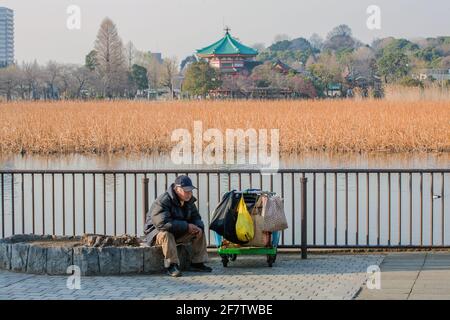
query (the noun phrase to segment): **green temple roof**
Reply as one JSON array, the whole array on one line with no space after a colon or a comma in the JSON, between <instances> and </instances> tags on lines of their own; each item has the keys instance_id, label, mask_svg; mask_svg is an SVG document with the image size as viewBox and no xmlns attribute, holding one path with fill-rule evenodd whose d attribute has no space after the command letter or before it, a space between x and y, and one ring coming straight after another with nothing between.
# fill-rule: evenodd
<instances>
[{"instance_id":1,"label":"green temple roof","mask_svg":"<svg viewBox=\"0 0 450 320\"><path fill-rule=\"evenodd\" d=\"M204 48L197 50L197 55L230 55L236 54L254 56L258 54L258 51L242 44L231 36L228 31L227 31L224 37L218 41Z\"/></svg>"}]
</instances>

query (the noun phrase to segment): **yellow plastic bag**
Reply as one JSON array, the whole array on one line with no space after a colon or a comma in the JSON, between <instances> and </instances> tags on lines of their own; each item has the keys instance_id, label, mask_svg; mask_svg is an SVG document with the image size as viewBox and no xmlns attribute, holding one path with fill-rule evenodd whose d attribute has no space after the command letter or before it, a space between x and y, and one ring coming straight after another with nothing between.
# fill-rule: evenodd
<instances>
[{"instance_id":1,"label":"yellow plastic bag","mask_svg":"<svg viewBox=\"0 0 450 320\"><path fill-rule=\"evenodd\" d=\"M236 233L239 240L245 242L251 241L254 237L254 226L253 221L245 203L243 196L242 196L238 205L238 216L236 224Z\"/></svg>"}]
</instances>

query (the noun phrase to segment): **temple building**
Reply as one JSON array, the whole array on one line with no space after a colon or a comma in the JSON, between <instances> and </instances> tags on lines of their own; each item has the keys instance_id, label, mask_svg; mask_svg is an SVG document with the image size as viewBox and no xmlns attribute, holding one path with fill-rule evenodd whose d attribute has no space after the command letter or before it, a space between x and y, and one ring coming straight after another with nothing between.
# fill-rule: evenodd
<instances>
[{"instance_id":1,"label":"temple building","mask_svg":"<svg viewBox=\"0 0 450 320\"><path fill-rule=\"evenodd\" d=\"M200 58L206 59L212 67L219 69L222 73L235 74L239 73L244 70L252 69L256 63L255 58L258 54L258 51L242 44L230 35L228 26L225 30L225 34L223 38L216 42L208 46L198 50L196 54Z\"/></svg>"}]
</instances>

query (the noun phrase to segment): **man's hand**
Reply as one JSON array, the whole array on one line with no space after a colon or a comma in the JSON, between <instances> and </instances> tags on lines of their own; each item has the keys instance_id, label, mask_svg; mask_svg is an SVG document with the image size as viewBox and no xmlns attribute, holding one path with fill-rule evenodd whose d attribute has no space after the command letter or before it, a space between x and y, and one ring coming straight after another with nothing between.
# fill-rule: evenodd
<instances>
[{"instance_id":1,"label":"man's hand","mask_svg":"<svg viewBox=\"0 0 450 320\"><path fill-rule=\"evenodd\" d=\"M193 224L189 224L188 226L188 230L189 234L191 234L197 236L201 236L202 234L202 229L197 226Z\"/></svg>"}]
</instances>

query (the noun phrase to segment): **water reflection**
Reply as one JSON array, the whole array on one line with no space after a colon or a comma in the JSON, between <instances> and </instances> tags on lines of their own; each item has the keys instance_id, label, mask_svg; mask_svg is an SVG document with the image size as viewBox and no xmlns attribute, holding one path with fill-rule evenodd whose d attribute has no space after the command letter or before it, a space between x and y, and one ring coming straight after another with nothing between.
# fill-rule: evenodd
<instances>
[{"instance_id":1,"label":"water reflection","mask_svg":"<svg viewBox=\"0 0 450 320\"><path fill-rule=\"evenodd\" d=\"M308 240L310 244L413 244L450 244L450 191L450 175L430 174L394 174L375 174L336 174L308 174ZM85 232L113 234L141 234L143 223L142 190L142 174L93 174L38 175L20 174L12 176L5 174L0 182L0 196L3 201L0 207L2 235L7 236L13 233L34 233L81 234ZM282 235L282 243L286 245L298 244L300 240L300 192L299 175L278 175L272 178L255 174L243 176L222 174L219 180L217 174L192 176L194 182L200 189L194 194L198 199L199 209L207 225L210 220L210 213L219 201L220 195L231 188L238 189L254 188L271 189L284 196L289 229ZM281 168L398 168L402 169L425 168L449 168L450 154L363 154L333 155L322 152L281 158ZM5 169L73 169L82 170L105 169L149 169L182 168L172 165L169 156L155 155L142 157L69 155L60 157L22 156L0 156L0 168ZM174 174L150 175L149 196L151 202L165 190L175 178ZM206 168L198 166L182 166L186 169ZM222 165L208 168L227 169ZM214 237L209 233L209 238L214 244Z\"/></svg>"},{"instance_id":2,"label":"water reflection","mask_svg":"<svg viewBox=\"0 0 450 320\"><path fill-rule=\"evenodd\" d=\"M51 169L55 170L63 169L149 169L182 168L186 169L213 168L224 168L230 166L224 165L174 165L168 154L134 155L89 155L71 154L69 155L50 156L30 155L0 155L0 169ZM427 168L450 168L450 153L399 153L395 154L377 153L352 153L340 154L320 152L310 153L296 155L280 156L280 168L363 168L386 168L409 169L416 168L420 169ZM234 165L233 168L245 168L254 167L254 165Z\"/></svg>"}]
</instances>

